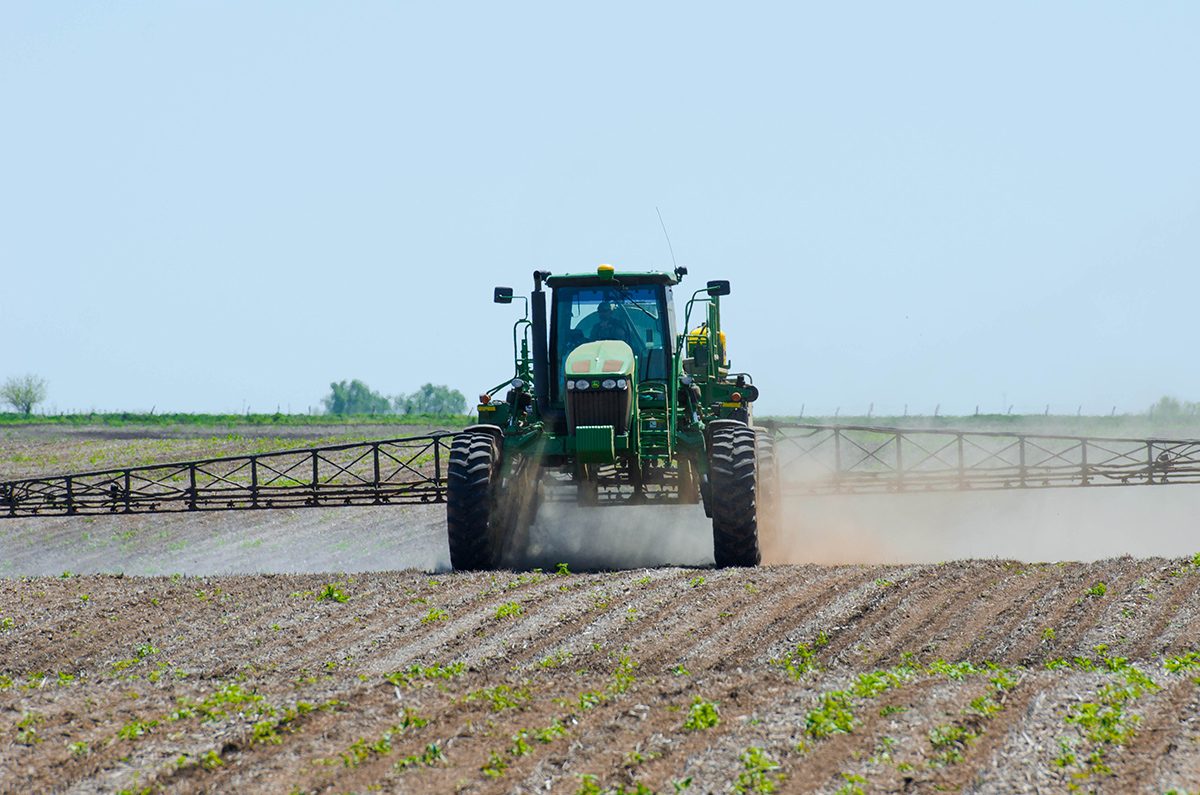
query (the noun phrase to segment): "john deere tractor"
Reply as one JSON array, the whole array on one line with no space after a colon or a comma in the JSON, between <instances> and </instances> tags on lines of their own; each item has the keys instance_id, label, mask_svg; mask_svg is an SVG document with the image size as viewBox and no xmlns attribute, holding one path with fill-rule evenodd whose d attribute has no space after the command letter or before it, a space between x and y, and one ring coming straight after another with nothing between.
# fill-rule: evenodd
<instances>
[{"instance_id":1,"label":"john deere tractor","mask_svg":"<svg viewBox=\"0 0 1200 795\"><path fill-rule=\"evenodd\" d=\"M677 335L672 290L687 272L619 272L604 264L592 273L554 275L545 271L533 272L534 288L513 330L515 375L480 396L479 421L454 437L448 465L447 521L451 561L456 570L494 569L524 550L539 505L546 500L574 500L581 506L701 502L712 521L715 563L719 566L754 566L760 562L760 534L771 532L778 518L778 470L770 435L752 426L752 404L759 394L748 374L731 373L720 318L720 298L729 294L729 281L710 281L685 303L684 329L696 313L696 328ZM511 287L496 287L494 302L508 305L515 299Z\"/></svg>"}]
</instances>

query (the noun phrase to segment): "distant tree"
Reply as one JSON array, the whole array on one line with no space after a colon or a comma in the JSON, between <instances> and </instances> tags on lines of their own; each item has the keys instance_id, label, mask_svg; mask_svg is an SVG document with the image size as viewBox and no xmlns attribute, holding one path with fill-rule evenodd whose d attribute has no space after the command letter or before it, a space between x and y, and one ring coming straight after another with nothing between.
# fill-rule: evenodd
<instances>
[{"instance_id":1,"label":"distant tree","mask_svg":"<svg viewBox=\"0 0 1200 795\"><path fill-rule=\"evenodd\" d=\"M27 415L31 414L34 407L45 399L47 393L48 385L45 380L32 374L27 374L23 378L9 377L0 388L0 399L10 404L20 412Z\"/></svg>"},{"instance_id":2,"label":"distant tree","mask_svg":"<svg viewBox=\"0 0 1200 795\"><path fill-rule=\"evenodd\" d=\"M349 382L331 383L331 394L322 399L327 414L341 415L354 414L386 414L391 412L391 405L387 397L373 391L362 381L356 379Z\"/></svg>"},{"instance_id":3,"label":"distant tree","mask_svg":"<svg viewBox=\"0 0 1200 795\"><path fill-rule=\"evenodd\" d=\"M1162 419L1174 419L1195 414L1197 407L1197 403L1187 402L1182 402L1173 397L1163 396L1156 404L1152 405L1149 412L1151 416Z\"/></svg>"},{"instance_id":4,"label":"distant tree","mask_svg":"<svg viewBox=\"0 0 1200 795\"><path fill-rule=\"evenodd\" d=\"M435 385L428 383L410 395L399 395L394 398L393 405L397 413L443 415L465 414L467 405L465 397L457 390L453 390L445 385Z\"/></svg>"}]
</instances>

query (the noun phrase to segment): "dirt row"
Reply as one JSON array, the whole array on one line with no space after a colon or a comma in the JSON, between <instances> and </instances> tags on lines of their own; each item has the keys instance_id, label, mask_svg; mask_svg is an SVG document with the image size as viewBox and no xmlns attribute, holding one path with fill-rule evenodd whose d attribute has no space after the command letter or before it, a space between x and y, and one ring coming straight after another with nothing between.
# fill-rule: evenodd
<instances>
[{"instance_id":1,"label":"dirt row","mask_svg":"<svg viewBox=\"0 0 1200 795\"><path fill-rule=\"evenodd\" d=\"M622 792L794 791L803 792L1063 791L1072 784L1099 792L1162 792L1200 782L1198 671L1200 572L1191 559L1117 559L1094 563L1030 564L996 561L909 566L782 566L748 570L661 568L597 574L517 573L433 575L421 572L203 577L67 576L0 580L0 790L28 792Z\"/></svg>"}]
</instances>

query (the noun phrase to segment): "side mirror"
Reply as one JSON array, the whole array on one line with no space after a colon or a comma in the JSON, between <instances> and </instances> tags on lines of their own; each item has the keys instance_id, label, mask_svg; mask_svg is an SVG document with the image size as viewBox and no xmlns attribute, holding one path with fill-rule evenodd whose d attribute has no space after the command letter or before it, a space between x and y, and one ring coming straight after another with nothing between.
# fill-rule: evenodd
<instances>
[{"instance_id":1,"label":"side mirror","mask_svg":"<svg viewBox=\"0 0 1200 795\"><path fill-rule=\"evenodd\" d=\"M508 304L512 302L513 298L513 289L510 287L497 286L494 290L494 302L500 304Z\"/></svg>"},{"instance_id":2,"label":"side mirror","mask_svg":"<svg viewBox=\"0 0 1200 795\"><path fill-rule=\"evenodd\" d=\"M730 294L730 284L728 280L712 280L707 283L707 291L710 296L724 296Z\"/></svg>"}]
</instances>

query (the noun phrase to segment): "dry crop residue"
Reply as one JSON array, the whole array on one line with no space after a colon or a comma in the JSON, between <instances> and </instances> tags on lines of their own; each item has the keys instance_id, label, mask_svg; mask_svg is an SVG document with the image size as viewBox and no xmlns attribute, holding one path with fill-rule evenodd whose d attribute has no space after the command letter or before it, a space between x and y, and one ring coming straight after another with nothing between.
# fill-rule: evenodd
<instances>
[{"instance_id":1,"label":"dry crop residue","mask_svg":"<svg viewBox=\"0 0 1200 795\"><path fill-rule=\"evenodd\" d=\"M994 561L899 567L788 566L722 571L670 568L601 574L498 573L433 576L413 571L352 575L278 575L195 578L84 576L0 580L0 790L16 792L767 792L1009 792L1034 791L1164 792L1200 782L1198 570L1191 560L1118 559L1089 564L1028 564Z\"/></svg>"}]
</instances>

